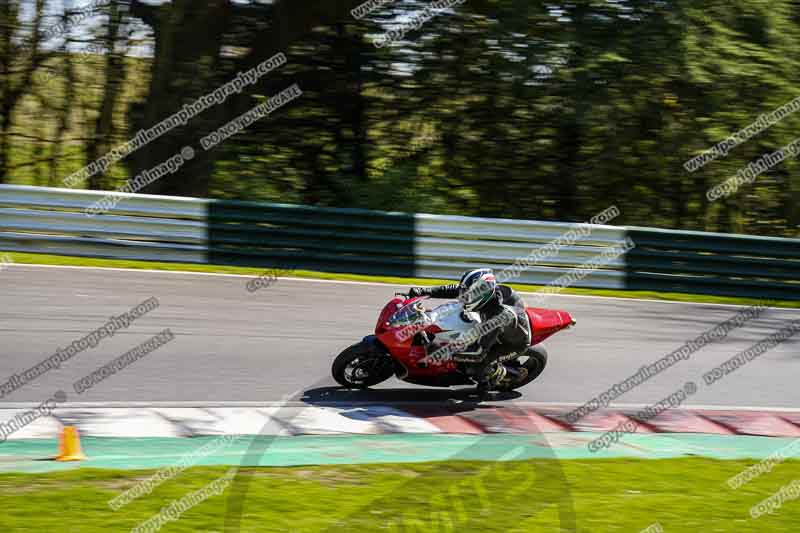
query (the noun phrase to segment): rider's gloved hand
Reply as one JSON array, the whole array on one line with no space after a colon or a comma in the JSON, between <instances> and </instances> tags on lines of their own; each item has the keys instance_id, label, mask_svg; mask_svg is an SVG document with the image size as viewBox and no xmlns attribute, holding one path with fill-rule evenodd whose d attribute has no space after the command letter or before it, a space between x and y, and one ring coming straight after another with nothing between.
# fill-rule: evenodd
<instances>
[{"instance_id":1,"label":"rider's gloved hand","mask_svg":"<svg viewBox=\"0 0 800 533\"><path fill-rule=\"evenodd\" d=\"M409 297L412 298L428 295L428 291L424 288L418 287L413 287L409 289L408 294Z\"/></svg>"}]
</instances>

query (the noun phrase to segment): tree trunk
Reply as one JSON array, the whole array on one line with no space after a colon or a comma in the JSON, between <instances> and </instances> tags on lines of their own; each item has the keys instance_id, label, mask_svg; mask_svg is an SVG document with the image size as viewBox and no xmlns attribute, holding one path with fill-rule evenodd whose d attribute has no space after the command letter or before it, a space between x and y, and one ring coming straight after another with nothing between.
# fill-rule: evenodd
<instances>
[{"instance_id":1,"label":"tree trunk","mask_svg":"<svg viewBox=\"0 0 800 533\"><path fill-rule=\"evenodd\" d=\"M0 183L5 182L8 167L9 151L9 133L11 122L9 97L11 93L11 64L13 60L13 41L14 29L17 22L16 10L12 8L11 1L2 1L0 5L0 90L2 90L2 97L0 101Z\"/></svg>"},{"instance_id":2,"label":"tree trunk","mask_svg":"<svg viewBox=\"0 0 800 533\"><path fill-rule=\"evenodd\" d=\"M71 56L68 52L71 41L68 27L70 20L68 10L65 9L62 21L66 29L67 37L61 49L64 75L64 97L57 111L58 123L51 151L49 165L49 187L63 187L63 177L59 173L59 164L63 151L63 139L70 126L70 118L75 98L75 88L76 84L74 64Z\"/></svg>"},{"instance_id":3,"label":"tree trunk","mask_svg":"<svg viewBox=\"0 0 800 533\"><path fill-rule=\"evenodd\" d=\"M580 157L582 126L583 117L589 105L587 92L588 76L585 70L588 52L587 33L590 29L587 20L588 7L584 5L576 5L570 13L573 23L570 41L572 48L566 71L574 74L574 78L564 80L565 86L562 97L566 106L572 106L565 113L559 126L557 135L558 143L557 148L560 153L557 157L558 175L557 173L556 218L565 221L578 221L578 176L580 169L578 162Z\"/></svg>"},{"instance_id":4,"label":"tree trunk","mask_svg":"<svg viewBox=\"0 0 800 533\"><path fill-rule=\"evenodd\" d=\"M0 103L0 184L7 180L8 164L10 157L10 144L9 137L12 124L12 116L17 105L31 85L34 73L49 55L40 51L41 29L44 14L45 0L36 0L30 40L23 40L22 45L15 44L15 31L22 23L18 20L19 12L19 4L8 0L0 0L0 45L2 49L0 56L0 72L2 73ZM21 73L19 82L15 84L12 79L13 64L21 54L30 54L31 59Z\"/></svg>"},{"instance_id":5,"label":"tree trunk","mask_svg":"<svg viewBox=\"0 0 800 533\"><path fill-rule=\"evenodd\" d=\"M214 90L236 76L236 72L247 70L278 52L288 53L290 44L320 26L349 19L351 10L364 0L277 0L271 4L251 4L246 6L226 0L174 0L170 3L155 5L133 0L130 12L151 27L155 37L155 54L149 93L144 101L132 106L130 120L132 137L141 129L151 128L195 99ZM203 151L198 144L199 138L246 111L250 100L247 89L240 95L229 97L225 103L217 105L191 120L189 125L171 131L128 156L127 163L132 176L158 165L180 152L184 146L193 146L196 157L173 174L165 176L146 187L145 193L208 197L211 174L220 150ZM238 11L259 10L269 16L262 16L269 25L266 31L262 28L248 37L253 45L246 56L239 60L228 60L234 66L221 73L220 62L222 46L230 40L232 22ZM269 74L256 86L262 89L269 86Z\"/></svg>"},{"instance_id":6,"label":"tree trunk","mask_svg":"<svg viewBox=\"0 0 800 533\"><path fill-rule=\"evenodd\" d=\"M353 34L347 30L347 24L342 23L338 25L338 37L342 42L344 49L345 66L344 73L346 77L345 84L346 93L340 95L340 102L345 103L350 107L345 116L352 132L351 166L353 175L360 186L367 186L367 174L365 150L367 142L367 129L365 113L365 99L363 93L363 74L362 70L363 56L363 40L361 34Z\"/></svg>"},{"instance_id":7,"label":"tree trunk","mask_svg":"<svg viewBox=\"0 0 800 533\"><path fill-rule=\"evenodd\" d=\"M3 109L0 113L0 184L8 181L7 173L9 164L9 139L11 123L11 115L9 110L4 105Z\"/></svg>"},{"instance_id":8,"label":"tree trunk","mask_svg":"<svg viewBox=\"0 0 800 533\"><path fill-rule=\"evenodd\" d=\"M149 129L181 109L183 105L212 91L225 82L218 74L224 32L227 28L233 7L227 0L215 0L199 3L194 0L175 0L171 3L154 6L134 2L131 14L141 18L152 27L155 35L155 49L149 93L145 101L133 106L130 113L131 133ZM127 163L132 177L164 162L180 152L184 146L193 146L197 158L182 167L174 174L165 176L144 188L146 193L208 197L210 177L213 167L212 159L195 143L208 131L222 123L219 119L221 105L196 116L186 127L180 127L166 133L129 156Z\"/></svg>"},{"instance_id":9,"label":"tree trunk","mask_svg":"<svg viewBox=\"0 0 800 533\"><path fill-rule=\"evenodd\" d=\"M119 0L112 0L108 5L108 20L107 31L104 41L104 46L106 50L105 63L105 80L103 96L99 114L94 125L93 137L87 149L87 165L108 152L112 148L114 111L120 96L122 83L125 76L125 56L127 45L126 15L121 8ZM88 185L89 189L103 189L103 172L90 176Z\"/></svg>"}]
</instances>

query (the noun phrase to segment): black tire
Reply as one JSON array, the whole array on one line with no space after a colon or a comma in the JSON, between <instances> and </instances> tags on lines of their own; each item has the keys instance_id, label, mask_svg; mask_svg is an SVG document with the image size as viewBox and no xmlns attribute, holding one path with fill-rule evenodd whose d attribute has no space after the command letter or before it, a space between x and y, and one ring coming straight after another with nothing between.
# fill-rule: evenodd
<instances>
[{"instance_id":1,"label":"black tire","mask_svg":"<svg viewBox=\"0 0 800 533\"><path fill-rule=\"evenodd\" d=\"M347 348L337 356L332 365L332 374L334 379L345 388L356 389L364 389L382 382L394 375L394 362L382 347L373 342L363 341ZM361 375L356 374L361 370Z\"/></svg>"},{"instance_id":2,"label":"black tire","mask_svg":"<svg viewBox=\"0 0 800 533\"><path fill-rule=\"evenodd\" d=\"M534 347L528 347L521 357L503 364L509 369L509 376L517 374L514 370L524 370L525 375L515 379L513 378L504 380L498 385L497 390L505 392L520 388L535 380L543 371L546 365L548 356L546 351L543 347L538 346Z\"/></svg>"}]
</instances>

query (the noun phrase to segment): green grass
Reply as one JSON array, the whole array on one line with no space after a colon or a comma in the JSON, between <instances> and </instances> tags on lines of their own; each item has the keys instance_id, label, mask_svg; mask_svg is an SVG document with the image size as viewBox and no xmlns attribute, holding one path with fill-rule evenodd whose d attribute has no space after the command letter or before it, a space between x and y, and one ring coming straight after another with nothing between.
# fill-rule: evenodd
<instances>
[{"instance_id":1,"label":"green grass","mask_svg":"<svg viewBox=\"0 0 800 533\"><path fill-rule=\"evenodd\" d=\"M191 264L78 257L54 255L7 252L0 251L1 255L8 255L12 261L22 264L36 264L101 267L213 273L222 273L257 276L263 273L266 268L219 265ZM729 304L738 305L752 305L763 302L758 299L693 294L647 291L573 288L567 287L560 293L576 295L688 302ZM454 282L453 280L408 278L296 270L291 273L291 277L334 280L374 282L410 286L427 286ZM770 304L775 307L800 308L800 301L788 301L774 300ZM508 284L517 290L525 292L535 292L543 286L518 284Z\"/></svg>"},{"instance_id":2,"label":"green grass","mask_svg":"<svg viewBox=\"0 0 800 533\"><path fill-rule=\"evenodd\" d=\"M751 464L747 461L724 461L696 458L666 460L586 460L557 462L541 460L501 463L465 462L243 469L241 479L248 479L241 532L383 531L390 532L415 531L480 532L569 531L558 527L560 518L574 517L579 532L638 532L657 522L668 532L733 532L796 531L800 518L800 501L786 501L773 514L751 519L749 509L800 476L800 461L789 461L734 491L724 482ZM221 477L228 469L224 467L192 468L117 511L110 510L106 502L151 472L84 469L44 475L22 474L0 474L0 499L3 503L0 530L18 532L104 533L130 530L173 502ZM211 497L164 526L162 532L222 531L228 496L242 488L241 482L230 485L224 495Z\"/></svg>"}]
</instances>

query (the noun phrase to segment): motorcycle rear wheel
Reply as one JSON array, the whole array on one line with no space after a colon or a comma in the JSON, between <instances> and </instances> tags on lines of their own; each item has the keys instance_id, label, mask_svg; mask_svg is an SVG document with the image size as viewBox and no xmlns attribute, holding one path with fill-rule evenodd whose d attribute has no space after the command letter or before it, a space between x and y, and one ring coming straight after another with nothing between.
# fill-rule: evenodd
<instances>
[{"instance_id":1,"label":"motorcycle rear wheel","mask_svg":"<svg viewBox=\"0 0 800 533\"><path fill-rule=\"evenodd\" d=\"M347 348L337 356L332 365L332 374L334 379L345 388L354 389L364 389L382 382L394 375L394 362L388 354L373 343L363 341Z\"/></svg>"},{"instance_id":2,"label":"motorcycle rear wheel","mask_svg":"<svg viewBox=\"0 0 800 533\"><path fill-rule=\"evenodd\" d=\"M533 347L528 347L524 353L518 358L504 363L508 371L508 376L496 388L497 391L506 392L520 388L528 384L537 378L543 371L546 365L548 356L546 350L542 347L537 346Z\"/></svg>"}]
</instances>

